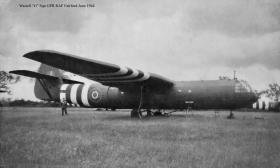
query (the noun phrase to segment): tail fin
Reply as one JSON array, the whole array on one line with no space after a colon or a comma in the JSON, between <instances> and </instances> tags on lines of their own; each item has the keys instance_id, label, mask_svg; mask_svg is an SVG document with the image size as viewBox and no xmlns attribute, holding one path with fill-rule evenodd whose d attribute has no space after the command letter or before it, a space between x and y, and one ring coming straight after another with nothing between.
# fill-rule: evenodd
<instances>
[{"instance_id":1,"label":"tail fin","mask_svg":"<svg viewBox=\"0 0 280 168\"><path fill-rule=\"evenodd\" d=\"M59 101L59 97L60 87L63 84L73 84L77 83L84 84L81 82L68 79L67 78L67 77L63 75L64 71L58 69L44 64L41 64L41 65L38 70L38 74L37 72L28 71L26 70L22 70L10 71L10 73L36 78L34 90L35 95L38 99L52 101Z\"/></svg>"}]
</instances>

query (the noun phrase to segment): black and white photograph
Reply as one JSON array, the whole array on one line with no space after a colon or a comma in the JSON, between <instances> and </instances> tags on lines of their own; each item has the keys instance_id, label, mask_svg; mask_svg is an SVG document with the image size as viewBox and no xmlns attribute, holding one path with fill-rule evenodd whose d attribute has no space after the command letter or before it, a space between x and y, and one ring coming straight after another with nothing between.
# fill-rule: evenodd
<instances>
[{"instance_id":1,"label":"black and white photograph","mask_svg":"<svg viewBox=\"0 0 280 168\"><path fill-rule=\"evenodd\" d=\"M171 168L183 167L196 168L280 168L280 0L87 0L0 0L0 167L41 167L124 168L128 167Z\"/></svg>"}]
</instances>

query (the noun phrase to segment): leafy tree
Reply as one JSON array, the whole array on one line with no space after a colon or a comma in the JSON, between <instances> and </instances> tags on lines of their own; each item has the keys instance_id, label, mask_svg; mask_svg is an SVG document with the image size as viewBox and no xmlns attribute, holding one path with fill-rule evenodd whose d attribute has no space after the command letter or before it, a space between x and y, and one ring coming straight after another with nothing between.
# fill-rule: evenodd
<instances>
[{"instance_id":1,"label":"leafy tree","mask_svg":"<svg viewBox=\"0 0 280 168\"><path fill-rule=\"evenodd\" d=\"M273 84L269 84L269 89L266 90L265 93L267 96L275 100L275 101L279 101L280 95L280 85L277 83L271 83Z\"/></svg>"},{"instance_id":2,"label":"leafy tree","mask_svg":"<svg viewBox=\"0 0 280 168\"><path fill-rule=\"evenodd\" d=\"M13 84L19 81L20 80L20 76L13 75L8 73L9 72L1 71L0 72L0 93L6 93L11 94L11 91L9 85L12 84Z\"/></svg>"}]
</instances>

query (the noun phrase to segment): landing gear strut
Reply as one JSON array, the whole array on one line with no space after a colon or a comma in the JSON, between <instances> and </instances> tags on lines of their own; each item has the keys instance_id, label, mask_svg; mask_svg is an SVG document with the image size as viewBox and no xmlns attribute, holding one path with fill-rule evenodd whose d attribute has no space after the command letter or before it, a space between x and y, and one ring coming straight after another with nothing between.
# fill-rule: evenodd
<instances>
[{"instance_id":1,"label":"landing gear strut","mask_svg":"<svg viewBox=\"0 0 280 168\"><path fill-rule=\"evenodd\" d=\"M141 84L140 91L140 96L139 105L137 109L133 109L131 112L131 118L135 118L142 119L142 114L141 110L143 99L143 87Z\"/></svg>"}]
</instances>

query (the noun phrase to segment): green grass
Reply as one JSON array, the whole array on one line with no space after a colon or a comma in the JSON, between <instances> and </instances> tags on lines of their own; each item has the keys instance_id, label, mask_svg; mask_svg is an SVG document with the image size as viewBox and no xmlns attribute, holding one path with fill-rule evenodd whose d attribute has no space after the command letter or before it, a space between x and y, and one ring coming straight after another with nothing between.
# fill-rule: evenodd
<instances>
[{"instance_id":1,"label":"green grass","mask_svg":"<svg viewBox=\"0 0 280 168\"><path fill-rule=\"evenodd\" d=\"M280 166L280 114L274 113L235 112L236 119L232 120L225 119L229 112L220 112L220 117L214 117L214 111L202 111L194 112L192 116L185 118L184 113L175 114L169 117L159 117L141 120L130 119L128 112L119 111L113 112L97 112L90 109L69 109L70 116L61 117L60 108L1 108L0 153L0 167L115 167L201 167L205 168L210 167L216 168L225 167L229 168L234 167L271 168ZM255 119L256 115L265 119Z\"/></svg>"}]
</instances>

